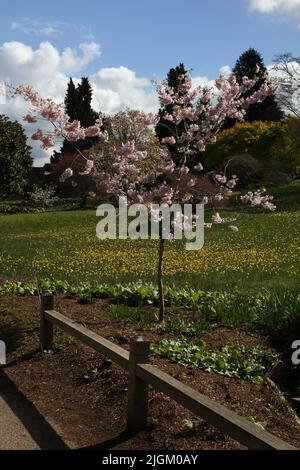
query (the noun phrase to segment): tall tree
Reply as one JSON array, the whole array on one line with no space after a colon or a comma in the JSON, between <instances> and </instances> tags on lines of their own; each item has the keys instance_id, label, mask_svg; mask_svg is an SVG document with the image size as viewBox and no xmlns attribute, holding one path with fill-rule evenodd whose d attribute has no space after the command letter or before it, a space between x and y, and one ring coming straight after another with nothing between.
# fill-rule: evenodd
<instances>
[{"instance_id":1,"label":"tall tree","mask_svg":"<svg viewBox=\"0 0 300 470\"><path fill-rule=\"evenodd\" d=\"M79 111L79 101L78 92L72 78L70 78L67 89L65 100L65 111L66 113L69 117L71 122L77 119L78 119Z\"/></svg>"},{"instance_id":2,"label":"tall tree","mask_svg":"<svg viewBox=\"0 0 300 470\"><path fill-rule=\"evenodd\" d=\"M262 56L253 48L250 48L241 55L234 66L233 73L236 77L239 84L242 84L243 76L252 79L258 75L259 79L252 88L252 89L246 92L243 97L246 98L258 90L259 90L262 85L268 81L268 72L264 64ZM263 101L264 102L252 104L246 112L245 121L251 122L256 121L279 121L283 119L284 114L279 105L274 94L269 96ZM223 128L229 128L234 126L237 121L233 119L228 119Z\"/></svg>"},{"instance_id":3,"label":"tall tree","mask_svg":"<svg viewBox=\"0 0 300 470\"><path fill-rule=\"evenodd\" d=\"M5 196L12 193L22 194L27 185L32 165L31 149L27 144L27 139L23 127L17 122L12 122L6 116L0 115L0 196Z\"/></svg>"},{"instance_id":4,"label":"tall tree","mask_svg":"<svg viewBox=\"0 0 300 470\"><path fill-rule=\"evenodd\" d=\"M76 87L71 77L70 79L65 99L65 109L66 113L69 117L71 122L78 120L84 128L94 125L99 115L98 113L93 110L91 105L93 92L91 86L87 77L82 77L80 84ZM84 150L88 149L97 142L97 138L86 138L86 139L78 141L76 147L80 150ZM74 152L74 149L70 143L65 140L61 152L62 154Z\"/></svg>"},{"instance_id":5,"label":"tall tree","mask_svg":"<svg viewBox=\"0 0 300 470\"><path fill-rule=\"evenodd\" d=\"M159 110L158 117L159 115L159 121L156 126L155 131L158 138L161 144L163 139L169 137L173 137L177 127L175 123L166 118L166 116L172 116L174 110L174 106L172 102L163 106ZM188 77L188 72L185 68L184 64L180 63L177 67L170 69L167 75L167 81L166 79L167 86L174 90L178 93L181 98L188 94L189 90L188 89L184 90L181 86L185 81ZM181 123L180 130L182 132L185 130L181 127L185 124ZM175 149L174 145L172 149L174 156ZM178 155L178 159L180 159L180 155Z\"/></svg>"},{"instance_id":6,"label":"tall tree","mask_svg":"<svg viewBox=\"0 0 300 470\"><path fill-rule=\"evenodd\" d=\"M84 127L88 127L93 125L100 115L92 109L91 104L92 100L93 92L92 88L87 77L82 77L81 82L77 88L77 95L79 103L80 115L79 113L81 125Z\"/></svg>"}]
</instances>

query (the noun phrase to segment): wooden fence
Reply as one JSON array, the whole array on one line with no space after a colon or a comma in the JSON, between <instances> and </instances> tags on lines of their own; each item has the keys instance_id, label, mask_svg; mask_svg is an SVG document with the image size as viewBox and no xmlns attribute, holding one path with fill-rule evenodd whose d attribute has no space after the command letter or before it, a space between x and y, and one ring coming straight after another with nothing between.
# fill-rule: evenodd
<instances>
[{"instance_id":1,"label":"wooden fence","mask_svg":"<svg viewBox=\"0 0 300 470\"><path fill-rule=\"evenodd\" d=\"M293 446L251 423L227 408L170 376L154 366L149 364L150 350L150 343L139 337L131 340L129 352L102 337L68 318L58 312L54 311L54 299L52 295L46 294L41 297L40 324L40 338L42 351L50 349L53 341L53 326L59 327L68 334L78 339L88 346L107 357L128 371L129 375L128 390L127 419L127 428L129 432L136 433L146 428L148 416L148 395L149 385L169 396L181 405L245 446L250 449L261 450L297 450Z\"/></svg>"}]
</instances>

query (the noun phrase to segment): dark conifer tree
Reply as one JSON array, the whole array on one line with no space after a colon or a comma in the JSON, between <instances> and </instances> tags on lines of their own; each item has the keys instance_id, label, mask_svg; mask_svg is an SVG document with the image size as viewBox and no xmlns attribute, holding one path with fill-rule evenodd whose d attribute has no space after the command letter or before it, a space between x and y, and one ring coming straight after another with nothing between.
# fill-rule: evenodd
<instances>
[{"instance_id":1,"label":"dark conifer tree","mask_svg":"<svg viewBox=\"0 0 300 470\"><path fill-rule=\"evenodd\" d=\"M78 92L72 78L70 78L70 80L68 84L67 90L65 98L65 111L66 113L69 117L71 122L72 122L77 119L78 119L79 111L79 105Z\"/></svg>"},{"instance_id":2,"label":"dark conifer tree","mask_svg":"<svg viewBox=\"0 0 300 470\"><path fill-rule=\"evenodd\" d=\"M258 75L260 77L255 86L244 95L244 97L248 97L260 88L267 79L269 77L261 55L254 49L250 48L242 54L237 61L233 70L233 73L236 77L238 81L241 85L244 75L251 79ZM276 100L276 95L271 95L265 99L262 103L256 103L250 106L246 112L245 121L251 122L256 121L279 121L283 119L284 114ZM234 126L237 121L233 119L227 119L224 128L229 128Z\"/></svg>"},{"instance_id":3,"label":"dark conifer tree","mask_svg":"<svg viewBox=\"0 0 300 470\"><path fill-rule=\"evenodd\" d=\"M175 125L164 117L167 114L172 114L173 108L173 104L169 104L159 109L159 121L155 128L156 134L160 142L166 137L174 136ZM182 77L187 77L187 71L183 63L181 63L175 68L171 68L167 75L167 85L171 87L176 89L180 86ZM168 146L172 152L174 157L175 147ZM177 158L182 158L179 154ZM184 93L182 91L182 96Z\"/></svg>"},{"instance_id":4,"label":"dark conifer tree","mask_svg":"<svg viewBox=\"0 0 300 470\"><path fill-rule=\"evenodd\" d=\"M76 87L71 77L70 79L65 98L65 110L69 117L71 122L75 120L79 120L82 126L85 127L92 126L96 121L99 116L100 115L91 108L92 96L92 88L87 77L82 77L80 84ZM98 138L88 138L77 142L76 143L76 147L80 150L85 150L89 148L97 142ZM73 145L66 141L64 141L61 151L62 154L71 153L75 151Z\"/></svg>"},{"instance_id":5,"label":"dark conifer tree","mask_svg":"<svg viewBox=\"0 0 300 470\"><path fill-rule=\"evenodd\" d=\"M170 104L165 106L159 110L159 115L160 119L156 127L156 134L160 141L161 142L163 138L168 137L173 135L172 131L173 131L175 126L169 121L164 118L165 114L171 114L173 110L173 106L174 105ZM177 88L180 84L180 80L179 80L181 76L187 76L187 72L185 68L183 63L180 63L177 67L169 70L167 77L167 84L173 88Z\"/></svg>"},{"instance_id":6,"label":"dark conifer tree","mask_svg":"<svg viewBox=\"0 0 300 470\"><path fill-rule=\"evenodd\" d=\"M83 77L80 83L77 88L77 98L79 102L80 116L80 121L83 127L92 126L98 118L99 114L93 110L91 106L93 91L88 79L89 78Z\"/></svg>"}]
</instances>

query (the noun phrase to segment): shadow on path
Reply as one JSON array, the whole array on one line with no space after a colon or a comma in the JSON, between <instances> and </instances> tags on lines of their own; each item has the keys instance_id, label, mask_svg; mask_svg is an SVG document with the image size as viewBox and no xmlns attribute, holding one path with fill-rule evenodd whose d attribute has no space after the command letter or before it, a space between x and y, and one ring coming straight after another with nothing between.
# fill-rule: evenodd
<instances>
[{"instance_id":1,"label":"shadow on path","mask_svg":"<svg viewBox=\"0 0 300 470\"><path fill-rule=\"evenodd\" d=\"M77 449L77 450L82 451L93 451L110 450L112 449L119 444L121 444L127 441L132 438L132 434L128 433L127 431L123 431L123 432L116 436L104 442L91 446L89 446Z\"/></svg>"},{"instance_id":2,"label":"shadow on path","mask_svg":"<svg viewBox=\"0 0 300 470\"><path fill-rule=\"evenodd\" d=\"M9 407L26 429L41 450L68 450L69 448L57 434L51 426L39 412L36 408L15 385L5 373L4 369L0 369L0 395Z\"/></svg>"}]
</instances>

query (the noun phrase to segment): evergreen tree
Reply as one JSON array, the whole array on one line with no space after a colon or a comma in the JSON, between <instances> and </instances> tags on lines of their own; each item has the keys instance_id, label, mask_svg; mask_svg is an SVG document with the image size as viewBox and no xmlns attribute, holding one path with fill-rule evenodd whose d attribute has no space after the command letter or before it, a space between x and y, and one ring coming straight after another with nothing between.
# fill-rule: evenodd
<instances>
[{"instance_id":1,"label":"evergreen tree","mask_svg":"<svg viewBox=\"0 0 300 470\"><path fill-rule=\"evenodd\" d=\"M233 70L233 73L236 77L238 81L241 85L244 75L251 79L258 75L259 79L252 89L247 92L244 97L247 97L251 95L260 88L267 79L268 74L261 55L254 49L250 48L239 57ZM256 121L279 121L283 119L284 114L276 100L276 95L271 95L265 99L262 103L256 103L250 106L246 112L245 121L251 122ZM233 119L228 119L223 128L229 128L234 126L237 121Z\"/></svg>"},{"instance_id":2,"label":"evergreen tree","mask_svg":"<svg viewBox=\"0 0 300 470\"><path fill-rule=\"evenodd\" d=\"M67 89L65 100L65 111L66 113L69 117L71 122L72 122L77 119L78 119L79 111L79 99L78 92L72 78L70 78Z\"/></svg>"},{"instance_id":3,"label":"evergreen tree","mask_svg":"<svg viewBox=\"0 0 300 470\"><path fill-rule=\"evenodd\" d=\"M164 116L168 113L171 114L174 106L170 104L165 106L159 110L159 115L160 119L156 127L156 134L160 141L161 142L163 138L168 137L173 135L172 131L174 130L175 126L171 121L165 120ZM179 78L182 76L187 77L187 72L185 68L183 63L181 63L175 68L171 68L168 73L167 78L167 85L173 88L177 88L180 84Z\"/></svg>"},{"instance_id":4,"label":"evergreen tree","mask_svg":"<svg viewBox=\"0 0 300 470\"><path fill-rule=\"evenodd\" d=\"M80 84L76 87L71 77L70 79L65 99L65 110L69 117L71 122L78 119L83 127L88 127L94 124L99 116L100 115L91 108L92 96L92 88L87 77L82 77ZM95 138L88 138L76 142L76 147L80 150L87 150L99 140ZM64 141L61 151L62 154L75 152L73 145L66 141Z\"/></svg>"},{"instance_id":5,"label":"evergreen tree","mask_svg":"<svg viewBox=\"0 0 300 470\"><path fill-rule=\"evenodd\" d=\"M93 91L88 79L89 78L83 77L80 83L77 88L77 98L80 104L79 106L80 112L80 122L83 127L88 127L93 125L98 118L99 114L93 110L91 106Z\"/></svg>"},{"instance_id":6,"label":"evergreen tree","mask_svg":"<svg viewBox=\"0 0 300 470\"><path fill-rule=\"evenodd\" d=\"M27 144L27 139L23 127L17 122L12 122L6 116L0 115L0 197L1 197L14 193L22 195L28 183L32 166L31 148Z\"/></svg>"},{"instance_id":7,"label":"evergreen tree","mask_svg":"<svg viewBox=\"0 0 300 470\"><path fill-rule=\"evenodd\" d=\"M175 124L164 118L165 114L172 114L173 110L173 104L165 105L165 106L159 110L159 121L156 126L155 130L158 138L161 144L163 138L174 136ZM167 85L177 90L181 83L180 78L184 77L186 78L188 73L183 63L181 63L175 68L171 68L167 75ZM174 157L175 146L168 146L172 152ZM182 158L179 154L177 158ZM184 92L180 93L183 97ZM184 129L181 130L184 131Z\"/></svg>"}]
</instances>

